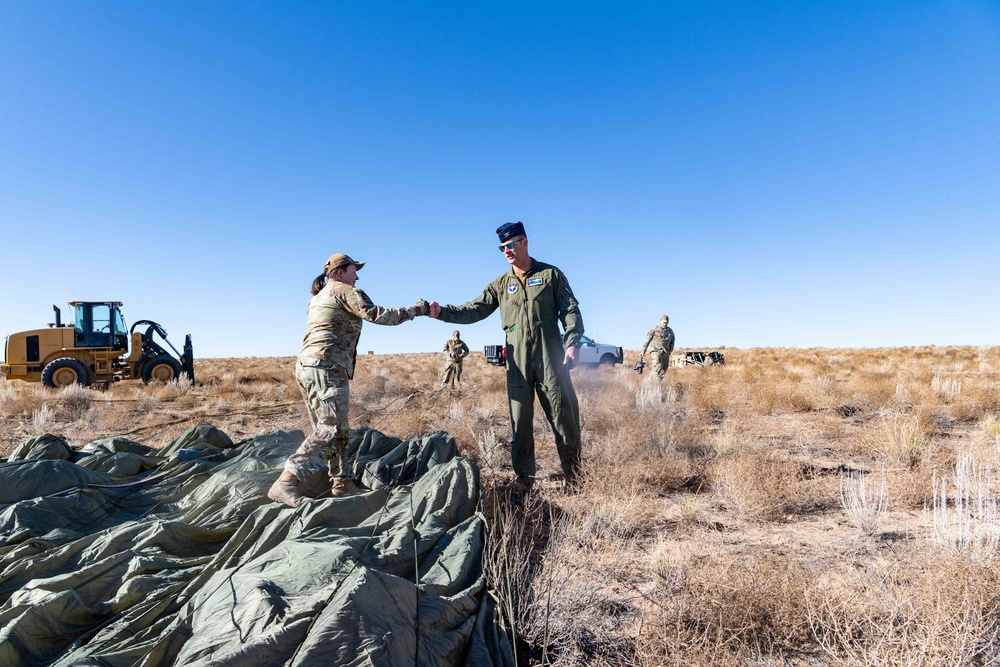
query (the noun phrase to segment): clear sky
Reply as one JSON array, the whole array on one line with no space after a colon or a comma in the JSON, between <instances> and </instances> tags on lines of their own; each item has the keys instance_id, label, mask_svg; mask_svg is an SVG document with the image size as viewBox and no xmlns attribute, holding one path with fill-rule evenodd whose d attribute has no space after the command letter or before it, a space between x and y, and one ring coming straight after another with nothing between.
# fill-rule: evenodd
<instances>
[{"instance_id":1,"label":"clear sky","mask_svg":"<svg viewBox=\"0 0 1000 667\"><path fill-rule=\"evenodd\" d=\"M603 342L637 349L661 313L668 312L680 347L973 345L1000 344L1000 2L658 2L654 3L84 2L6 0L0 8L0 334L42 326L70 299L123 300L126 320L156 319L178 344L190 332L202 357L296 355L303 335L310 284L330 253L341 251L367 262L358 283L378 305L410 305L417 297L462 304L507 268L493 230L504 221L525 221L532 256L563 268L579 300L588 334ZM359 348L384 353L438 351L454 326L422 319L396 328L366 325ZM460 329L472 349L504 340L497 313L484 322Z\"/></svg>"}]
</instances>

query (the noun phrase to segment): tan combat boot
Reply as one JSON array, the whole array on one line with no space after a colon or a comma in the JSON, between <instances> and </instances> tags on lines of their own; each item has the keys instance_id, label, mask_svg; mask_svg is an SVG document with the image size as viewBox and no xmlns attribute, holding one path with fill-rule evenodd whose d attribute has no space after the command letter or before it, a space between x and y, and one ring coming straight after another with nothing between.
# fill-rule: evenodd
<instances>
[{"instance_id":1,"label":"tan combat boot","mask_svg":"<svg viewBox=\"0 0 1000 667\"><path fill-rule=\"evenodd\" d=\"M330 493L332 497L345 496L360 492L360 490L349 476L331 476L331 489Z\"/></svg>"},{"instance_id":2,"label":"tan combat boot","mask_svg":"<svg viewBox=\"0 0 1000 667\"><path fill-rule=\"evenodd\" d=\"M307 501L307 498L302 495L299 488L300 480L293 474L287 470L282 470L282 473L269 490L267 494L268 498L276 502L285 504L291 507L297 507Z\"/></svg>"},{"instance_id":3,"label":"tan combat boot","mask_svg":"<svg viewBox=\"0 0 1000 667\"><path fill-rule=\"evenodd\" d=\"M331 489L330 493L332 497L346 496L360 491L349 475L346 463L346 451L348 442L346 434L338 434L333 445L328 463L328 471L331 483Z\"/></svg>"}]
</instances>

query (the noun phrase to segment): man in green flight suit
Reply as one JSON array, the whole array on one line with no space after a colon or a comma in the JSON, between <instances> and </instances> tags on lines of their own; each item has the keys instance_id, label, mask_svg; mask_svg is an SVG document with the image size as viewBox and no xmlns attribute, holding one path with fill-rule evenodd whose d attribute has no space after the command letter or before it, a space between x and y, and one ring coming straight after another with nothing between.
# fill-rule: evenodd
<instances>
[{"instance_id":1,"label":"man in green flight suit","mask_svg":"<svg viewBox=\"0 0 1000 667\"><path fill-rule=\"evenodd\" d=\"M533 409L536 394L553 431L567 490L576 489L580 464L580 429L578 400L571 383L569 371L578 361L580 339L584 331L579 305L564 274L556 267L532 259L528 252L528 240L522 221L501 225L496 231L501 243L500 248L512 269L487 285L479 297L461 306L430 304L429 315L450 323L465 325L483 320L499 308L506 338L507 384L513 434L512 461L517 478L515 490L526 491L532 486L536 472L533 431Z\"/></svg>"}]
</instances>

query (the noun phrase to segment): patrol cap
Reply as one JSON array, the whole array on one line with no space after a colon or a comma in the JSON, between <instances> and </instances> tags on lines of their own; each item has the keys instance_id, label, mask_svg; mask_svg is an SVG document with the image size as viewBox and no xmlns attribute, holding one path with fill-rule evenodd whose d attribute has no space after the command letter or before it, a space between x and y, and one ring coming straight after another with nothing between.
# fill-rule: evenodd
<instances>
[{"instance_id":1,"label":"patrol cap","mask_svg":"<svg viewBox=\"0 0 1000 667\"><path fill-rule=\"evenodd\" d=\"M525 235L526 233L522 222L518 221L505 223L497 228L496 232L499 238L500 242L506 242L515 237Z\"/></svg>"},{"instance_id":2,"label":"patrol cap","mask_svg":"<svg viewBox=\"0 0 1000 667\"><path fill-rule=\"evenodd\" d=\"M458 330L454 330L456 331L453 331L453 336L454 338L458 338L460 337L460 333Z\"/></svg>"},{"instance_id":3,"label":"patrol cap","mask_svg":"<svg viewBox=\"0 0 1000 667\"><path fill-rule=\"evenodd\" d=\"M665 313L663 316L662 314L660 320L663 321L669 322L669 318Z\"/></svg>"},{"instance_id":4,"label":"patrol cap","mask_svg":"<svg viewBox=\"0 0 1000 667\"><path fill-rule=\"evenodd\" d=\"M359 271L363 267L365 263L356 261L346 254L340 253L335 253L329 257L325 265L325 270L327 274L339 268L345 267L354 264Z\"/></svg>"}]
</instances>

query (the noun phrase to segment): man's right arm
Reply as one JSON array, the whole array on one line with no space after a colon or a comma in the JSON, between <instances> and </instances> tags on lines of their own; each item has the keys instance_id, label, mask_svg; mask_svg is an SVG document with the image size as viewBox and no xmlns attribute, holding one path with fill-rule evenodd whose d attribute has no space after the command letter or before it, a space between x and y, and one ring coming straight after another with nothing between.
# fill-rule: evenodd
<instances>
[{"instance_id":1,"label":"man's right arm","mask_svg":"<svg viewBox=\"0 0 1000 667\"><path fill-rule=\"evenodd\" d=\"M492 282L478 298L459 306L447 305L440 307L439 319L445 322L463 325L472 324L488 317L499 308L498 292Z\"/></svg>"}]
</instances>

